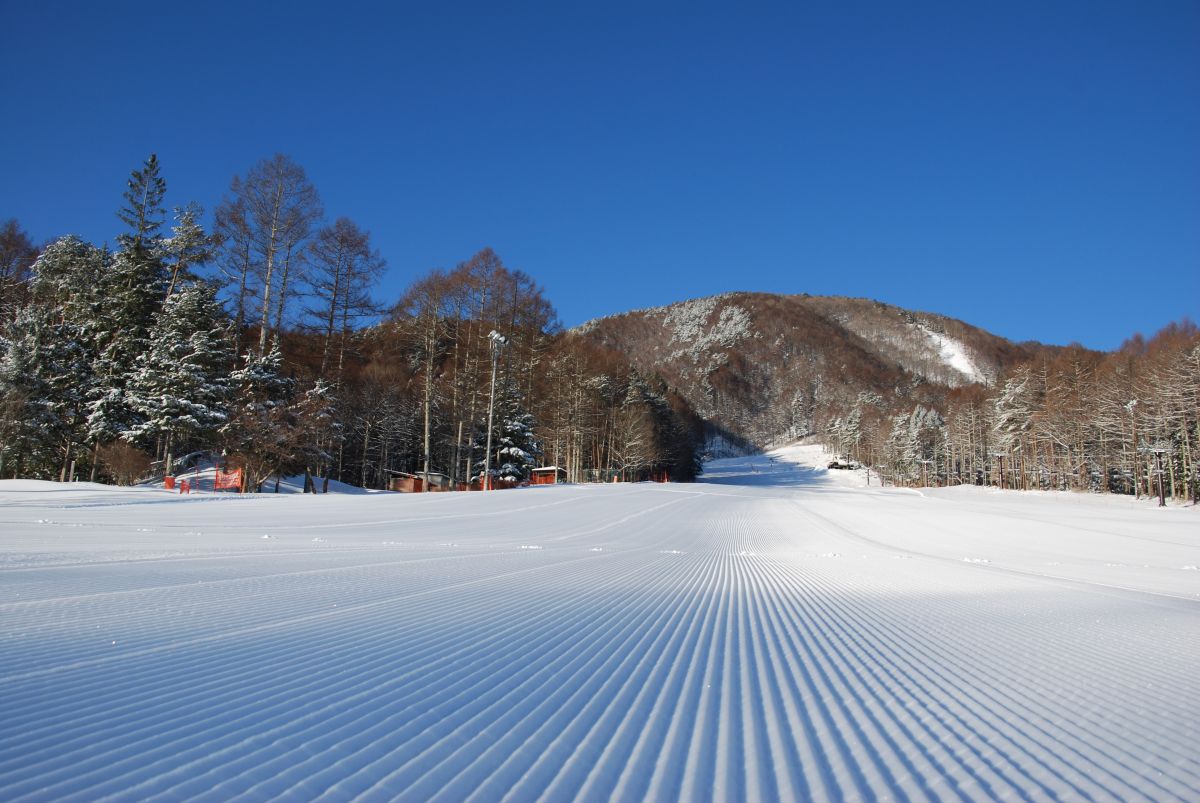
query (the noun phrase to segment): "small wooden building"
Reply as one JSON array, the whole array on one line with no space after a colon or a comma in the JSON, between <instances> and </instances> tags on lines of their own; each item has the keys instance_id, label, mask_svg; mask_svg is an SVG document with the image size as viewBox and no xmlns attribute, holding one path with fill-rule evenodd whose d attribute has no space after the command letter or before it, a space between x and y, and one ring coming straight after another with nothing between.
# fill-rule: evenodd
<instances>
[{"instance_id":1,"label":"small wooden building","mask_svg":"<svg viewBox=\"0 0 1200 803\"><path fill-rule=\"evenodd\" d=\"M434 472L428 472L428 487L426 487L424 473L414 474L396 471L390 471L391 477L389 481L388 489L392 491L411 493L451 491L450 478L445 474Z\"/></svg>"},{"instance_id":2,"label":"small wooden building","mask_svg":"<svg viewBox=\"0 0 1200 803\"><path fill-rule=\"evenodd\" d=\"M546 485L562 483L566 481L566 470L556 466L547 466L549 467L536 468L531 470L530 481L530 485Z\"/></svg>"}]
</instances>

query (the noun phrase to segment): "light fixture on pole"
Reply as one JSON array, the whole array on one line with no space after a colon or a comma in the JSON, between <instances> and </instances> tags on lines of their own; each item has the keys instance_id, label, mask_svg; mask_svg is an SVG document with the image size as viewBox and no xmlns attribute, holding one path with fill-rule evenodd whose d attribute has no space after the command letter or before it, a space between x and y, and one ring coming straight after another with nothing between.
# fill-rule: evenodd
<instances>
[{"instance_id":1,"label":"light fixture on pole","mask_svg":"<svg viewBox=\"0 0 1200 803\"><path fill-rule=\"evenodd\" d=\"M503 346L508 343L508 339L493 329L488 336L490 343L492 363L492 368L488 415L485 457L485 464L483 478L483 490L492 490L492 482L490 472L490 462L491 458L495 387L499 354Z\"/></svg>"},{"instance_id":2,"label":"light fixture on pole","mask_svg":"<svg viewBox=\"0 0 1200 803\"><path fill-rule=\"evenodd\" d=\"M1159 501L1159 507L1166 507L1163 460L1163 455L1173 455L1173 446L1169 441L1157 440L1141 447L1140 451L1154 455L1156 466L1155 474L1157 481Z\"/></svg>"}]
</instances>

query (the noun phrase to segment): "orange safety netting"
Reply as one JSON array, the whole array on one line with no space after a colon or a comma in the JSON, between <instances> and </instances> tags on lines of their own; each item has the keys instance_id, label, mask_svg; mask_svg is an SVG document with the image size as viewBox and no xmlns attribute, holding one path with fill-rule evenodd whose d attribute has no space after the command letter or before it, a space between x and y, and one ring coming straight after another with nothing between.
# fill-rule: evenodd
<instances>
[{"instance_id":1,"label":"orange safety netting","mask_svg":"<svg viewBox=\"0 0 1200 803\"><path fill-rule=\"evenodd\" d=\"M242 485L242 470L238 469L229 472L217 470L214 481L214 489L218 490L223 489L231 489L240 490Z\"/></svg>"}]
</instances>

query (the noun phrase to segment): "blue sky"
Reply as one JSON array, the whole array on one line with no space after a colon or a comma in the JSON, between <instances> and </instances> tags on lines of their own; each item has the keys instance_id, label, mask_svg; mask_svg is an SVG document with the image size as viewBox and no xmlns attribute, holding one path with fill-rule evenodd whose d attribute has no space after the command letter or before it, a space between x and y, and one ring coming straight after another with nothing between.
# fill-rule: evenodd
<instances>
[{"instance_id":1,"label":"blue sky","mask_svg":"<svg viewBox=\"0 0 1200 803\"><path fill-rule=\"evenodd\" d=\"M957 317L1008 337L1113 349L1127 336L1200 312L1200 5L1192 0L1132 2L672 4L505 4L235 3L181 4L6 3L0 63L7 118L0 128L0 218L16 217L37 241L72 232L100 243L121 229L114 215L129 171L157 151L169 186L168 203L217 205L231 177L277 151L288 154L307 169L331 217L345 215L368 229L391 267L379 295L389 301L430 267L450 267L487 245L541 282L568 327L592 317L731 290L863 296Z\"/></svg>"}]
</instances>

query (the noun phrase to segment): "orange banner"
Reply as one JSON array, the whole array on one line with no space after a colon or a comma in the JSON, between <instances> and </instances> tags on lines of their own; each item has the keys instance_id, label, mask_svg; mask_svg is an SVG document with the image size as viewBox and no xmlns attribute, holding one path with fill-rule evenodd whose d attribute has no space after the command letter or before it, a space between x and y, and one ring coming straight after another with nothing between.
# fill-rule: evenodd
<instances>
[{"instance_id":1,"label":"orange banner","mask_svg":"<svg viewBox=\"0 0 1200 803\"><path fill-rule=\"evenodd\" d=\"M242 484L242 471L240 468L230 472L222 471L218 469L215 476L214 483L214 489L218 490L225 489L234 489L240 491Z\"/></svg>"}]
</instances>

